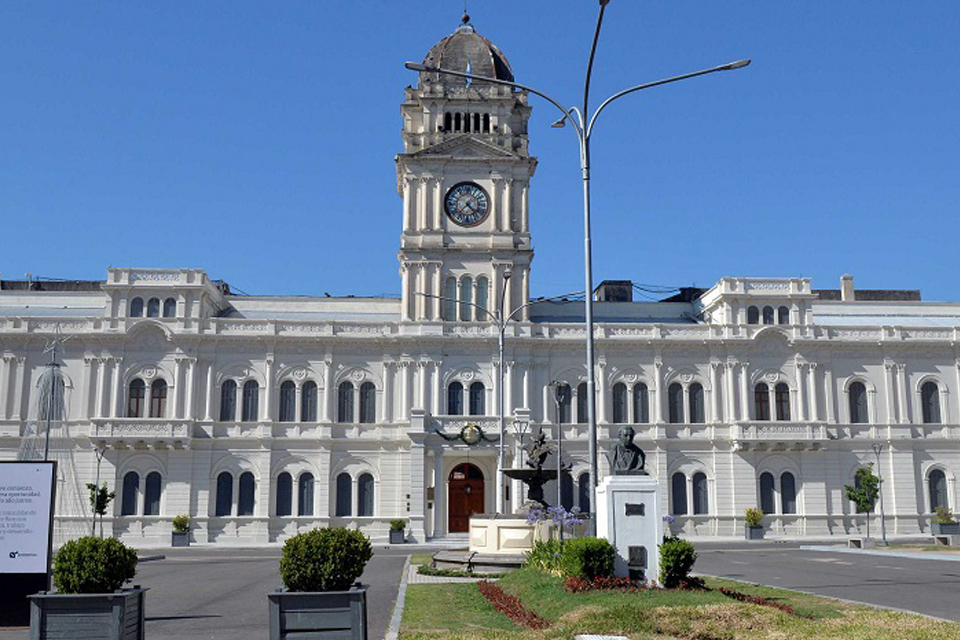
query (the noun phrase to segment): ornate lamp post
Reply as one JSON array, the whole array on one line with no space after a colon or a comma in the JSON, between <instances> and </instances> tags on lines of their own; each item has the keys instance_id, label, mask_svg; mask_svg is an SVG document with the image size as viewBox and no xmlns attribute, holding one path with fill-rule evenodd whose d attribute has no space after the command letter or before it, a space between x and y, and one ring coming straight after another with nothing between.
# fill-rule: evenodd
<instances>
[{"instance_id":1,"label":"ornate lamp post","mask_svg":"<svg viewBox=\"0 0 960 640\"><path fill-rule=\"evenodd\" d=\"M743 68L750 64L751 60L745 59L715 67L630 87L612 95L602 102L591 115L589 108L590 84L594 60L605 10L611 0L599 0L599 10L585 78L582 106L564 107L561 102L540 91L523 84L410 62L405 65L407 69L424 73L437 73L513 87L542 97L562 112L562 117L552 125L557 128L564 127L569 120L578 139L581 171L583 184L584 216L585 307L588 427L590 468L590 499L591 509L596 504L597 468L597 433L595 399L595 377L592 258L590 209L590 141L597 118L604 109L615 100L638 91L712 73Z\"/></svg>"}]
</instances>

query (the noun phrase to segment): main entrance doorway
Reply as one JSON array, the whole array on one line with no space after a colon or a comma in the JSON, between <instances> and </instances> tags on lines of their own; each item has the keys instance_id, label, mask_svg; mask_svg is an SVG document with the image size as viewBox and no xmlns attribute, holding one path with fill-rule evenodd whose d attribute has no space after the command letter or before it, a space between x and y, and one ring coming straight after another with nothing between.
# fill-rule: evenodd
<instances>
[{"instance_id":1,"label":"main entrance doorway","mask_svg":"<svg viewBox=\"0 0 960 640\"><path fill-rule=\"evenodd\" d=\"M472 514L484 512L484 475L477 466L467 463L463 463L455 467L448 476L448 532L453 533L469 532L469 519Z\"/></svg>"}]
</instances>

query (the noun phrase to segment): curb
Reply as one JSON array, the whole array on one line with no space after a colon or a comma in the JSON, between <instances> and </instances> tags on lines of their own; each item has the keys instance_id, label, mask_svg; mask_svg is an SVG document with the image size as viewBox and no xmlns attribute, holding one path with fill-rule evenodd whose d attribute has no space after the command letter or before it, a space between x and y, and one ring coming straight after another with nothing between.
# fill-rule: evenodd
<instances>
[{"instance_id":1,"label":"curb","mask_svg":"<svg viewBox=\"0 0 960 640\"><path fill-rule=\"evenodd\" d=\"M844 553L858 555L870 555L884 557L895 557L926 560L960 562L960 555L947 555L931 553L918 553L891 551L884 551L868 549L855 549L824 546L812 545L799 547L800 550L837 553Z\"/></svg>"},{"instance_id":2,"label":"curb","mask_svg":"<svg viewBox=\"0 0 960 640\"><path fill-rule=\"evenodd\" d=\"M160 554L153 555L139 556L137 558L138 563L149 562L153 561L164 560L167 556Z\"/></svg>"},{"instance_id":3,"label":"curb","mask_svg":"<svg viewBox=\"0 0 960 640\"><path fill-rule=\"evenodd\" d=\"M408 554L403 568L401 580L394 608L389 627L385 635L384 640L397 640L400 628L405 602L405 593L407 588L411 557Z\"/></svg>"}]
</instances>

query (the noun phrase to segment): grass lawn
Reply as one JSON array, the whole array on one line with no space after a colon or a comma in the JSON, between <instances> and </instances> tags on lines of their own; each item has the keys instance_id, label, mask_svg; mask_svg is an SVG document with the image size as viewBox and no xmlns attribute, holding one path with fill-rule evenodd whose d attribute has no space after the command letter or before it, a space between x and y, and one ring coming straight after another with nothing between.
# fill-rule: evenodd
<instances>
[{"instance_id":1,"label":"grass lawn","mask_svg":"<svg viewBox=\"0 0 960 640\"><path fill-rule=\"evenodd\" d=\"M432 561L432 554L428 553L415 553L411 555L411 564L416 565L429 565Z\"/></svg>"},{"instance_id":2,"label":"grass lawn","mask_svg":"<svg viewBox=\"0 0 960 640\"><path fill-rule=\"evenodd\" d=\"M408 589L400 640L435 640L459 638L470 640L539 640L568 639L579 633L626 635L633 640L875 640L953 640L960 637L960 624L938 622L919 616L842 603L804 594L722 580L707 580L711 588L722 586L788 604L806 617L794 616L772 608L735 602L716 591L702 592L651 591L633 594L601 593L570 594L563 590L561 579L525 569L505 576L499 583L506 591L520 598L523 604L554 624L542 632L523 629L494 610L473 584L411 585Z\"/></svg>"}]
</instances>

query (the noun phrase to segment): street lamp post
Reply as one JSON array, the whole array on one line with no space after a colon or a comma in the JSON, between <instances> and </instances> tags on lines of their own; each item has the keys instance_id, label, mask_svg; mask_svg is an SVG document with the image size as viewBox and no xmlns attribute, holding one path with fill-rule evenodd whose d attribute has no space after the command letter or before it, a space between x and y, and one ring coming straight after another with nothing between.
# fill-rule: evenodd
<instances>
[{"instance_id":1,"label":"street lamp post","mask_svg":"<svg viewBox=\"0 0 960 640\"><path fill-rule=\"evenodd\" d=\"M561 102L544 93L526 85L504 80L410 62L404 64L407 69L424 73L437 73L516 88L541 97L560 110L563 116L552 125L557 128L564 127L569 120L577 136L579 145L584 205L585 316L587 384L587 406L590 470L590 504L592 509L596 503L597 469L597 432L595 398L595 376L592 257L590 209L590 140L598 116L613 101L638 91L716 72L739 69L748 66L751 61L746 59L698 71L638 85L625 89L608 97L591 115L589 109L589 95L593 64L606 7L610 0L598 0L600 6L585 78L582 107L564 107Z\"/></svg>"},{"instance_id":2,"label":"street lamp post","mask_svg":"<svg viewBox=\"0 0 960 640\"><path fill-rule=\"evenodd\" d=\"M879 443L874 443L871 448L875 454L876 458L878 480L880 500L880 519L882 540L884 545L888 544L886 535L883 493L882 482L882 475L880 471L880 454L883 449L883 444Z\"/></svg>"},{"instance_id":3,"label":"street lamp post","mask_svg":"<svg viewBox=\"0 0 960 640\"><path fill-rule=\"evenodd\" d=\"M557 476L556 506L562 507L562 427L563 423L562 416L562 406L569 403L570 395L570 386L560 381L553 380L548 384L554 391L554 397L557 409L557 460L556 464Z\"/></svg>"}]
</instances>

